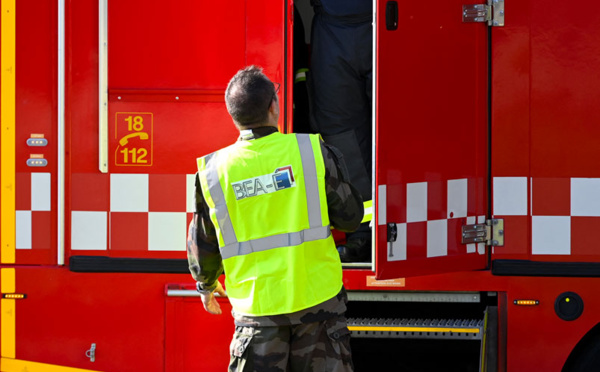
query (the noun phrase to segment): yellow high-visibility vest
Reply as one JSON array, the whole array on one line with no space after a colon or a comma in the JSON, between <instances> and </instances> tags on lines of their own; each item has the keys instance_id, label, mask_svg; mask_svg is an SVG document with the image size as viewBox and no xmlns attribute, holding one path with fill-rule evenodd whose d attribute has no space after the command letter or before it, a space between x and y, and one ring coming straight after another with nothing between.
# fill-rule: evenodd
<instances>
[{"instance_id":1,"label":"yellow high-visibility vest","mask_svg":"<svg viewBox=\"0 0 600 372\"><path fill-rule=\"evenodd\" d=\"M340 259L330 231L325 185L325 167L318 135L277 133L249 141L241 141L197 160L200 181L204 197L210 209L210 217L215 227L226 276L225 282L228 296L235 312L255 316L262 316L291 313L316 305L335 296L342 288L342 271Z\"/></svg>"}]
</instances>

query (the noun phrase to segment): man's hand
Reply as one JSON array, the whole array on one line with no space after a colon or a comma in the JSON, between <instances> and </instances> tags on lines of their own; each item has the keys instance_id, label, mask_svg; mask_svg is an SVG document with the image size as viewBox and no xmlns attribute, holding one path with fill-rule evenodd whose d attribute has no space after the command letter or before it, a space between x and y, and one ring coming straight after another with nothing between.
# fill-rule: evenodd
<instances>
[{"instance_id":1,"label":"man's hand","mask_svg":"<svg viewBox=\"0 0 600 372\"><path fill-rule=\"evenodd\" d=\"M226 297L226 293L223 288L220 282L217 280L217 286L213 293L206 294L200 294L203 305L205 309L208 313L217 315L223 313L220 306L214 295L214 292L217 292L220 296Z\"/></svg>"}]
</instances>

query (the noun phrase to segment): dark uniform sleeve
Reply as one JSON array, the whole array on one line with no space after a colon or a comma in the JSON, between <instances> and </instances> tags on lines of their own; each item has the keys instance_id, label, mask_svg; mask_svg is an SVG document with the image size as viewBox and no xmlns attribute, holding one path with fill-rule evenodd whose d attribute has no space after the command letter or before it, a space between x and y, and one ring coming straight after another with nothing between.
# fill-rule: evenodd
<instances>
[{"instance_id":1,"label":"dark uniform sleeve","mask_svg":"<svg viewBox=\"0 0 600 372\"><path fill-rule=\"evenodd\" d=\"M364 214L363 200L358 190L351 185L342 153L334 147L321 142L321 147L324 159L326 171L326 190L330 224L335 228L343 232L350 232L355 230L359 227Z\"/></svg>"},{"instance_id":2,"label":"dark uniform sleeve","mask_svg":"<svg viewBox=\"0 0 600 372\"><path fill-rule=\"evenodd\" d=\"M198 289L203 290L213 290L216 286L216 282L219 276L223 273L222 258L218 246L218 242L214 225L210 219L209 213L209 209L204 199L201 188L198 175L196 172L195 183L195 212L192 220L189 226L187 242L187 252L189 269L193 277L197 282Z\"/></svg>"}]
</instances>

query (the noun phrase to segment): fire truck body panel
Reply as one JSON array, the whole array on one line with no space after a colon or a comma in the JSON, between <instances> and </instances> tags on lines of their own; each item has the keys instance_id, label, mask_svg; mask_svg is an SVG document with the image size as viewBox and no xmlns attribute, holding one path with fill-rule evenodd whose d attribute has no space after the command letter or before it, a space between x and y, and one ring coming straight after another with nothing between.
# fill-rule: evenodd
<instances>
[{"instance_id":1,"label":"fire truck body panel","mask_svg":"<svg viewBox=\"0 0 600 372\"><path fill-rule=\"evenodd\" d=\"M16 126L13 131L15 140L13 146L17 154L15 165L16 193L15 201L16 221L29 226L36 224L36 234L17 234L16 238L22 249L12 253L20 264L49 264L56 263L57 219L57 195L51 185L56 184L58 157L56 144L58 140L56 107L57 65L56 21L58 9L50 2L44 2L33 12L17 12L15 16L15 42L19 47L12 53L16 67L14 94L15 100L13 110L20 125ZM28 161L34 163L47 161L46 167L30 167ZM35 146L35 142L46 141L48 146ZM28 73L19 74L19 69ZM3 57L8 57L3 49ZM34 142L33 146L28 143Z\"/></svg>"},{"instance_id":2,"label":"fire truck body panel","mask_svg":"<svg viewBox=\"0 0 600 372\"><path fill-rule=\"evenodd\" d=\"M487 214L487 105L488 67L487 26L483 24L465 24L458 22L452 10L462 8L462 2L441 2L432 8L430 3L411 3L399 7L396 27L389 26L386 1L378 1L377 24L376 81L376 182L377 194L376 271L379 279L486 268L487 259L483 245L461 243L461 225L479 223ZM397 232L396 239L389 239L388 235L394 228Z\"/></svg>"},{"instance_id":3,"label":"fire truck body panel","mask_svg":"<svg viewBox=\"0 0 600 372\"><path fill-rule=\"evenodd\" d=\"M584 231L592 231L600 220L596 203L598 169L592 163L598 152L598 128L594 124L598 118L593 91L599 74L594 70L599 52L592 50L587 38L598 33L593 25L597 17L594 11L577 16L578 12L565 4L551 6L552 10L532 0L513 5L517 14L512 14L505 27L492 29L492 171L494 182L494 217L505 218L506 246L494 248L494 258L524 259L538 261L579 262L598 262L598 255L594 240ZM501 206L502 193L511 189L515 185L512 198L503 198L514 207Z\"/></svg>"},{"instance_id":4,"label":"fire truck body panel","mask_svg":"<svg viewBox=\"0 0 600 372\"><path fill-rule=\"evenodd\" d=\"M169 286L164 282L181 283L185 281L183 275L124 273L76 273L58 268L16 268L17 291L29 294L27 300L16 300L17 360L72 367L95 371L144 369L150 371L169 371L188 370L200 365L209 370L224 370L228 362L227 350L233 331L233 320L229 314L230 306L225 299L219 299L225 315L217 317L206 314L198 297L166 296ZM500 340L504 342L505 359L501 360L509 371L532 370L560 371L572 349L597 322L596 312L600 307L594 288L600 284L596 278L590 280L589 288L580 289L580 278L556 278L514 277L509 279L491 275L490 271L435 275L407 278L404 286L369 286L367 278L373 274L368 270L345 270L344 285L359 292L394 291L420 292L425 290L439 293L491 291L497 292L504 302L503 312L504 322ZM559 319L554 312L554 303L558 294L575 289L585 301L585 309L577 324ZM533 298L539 301L539 306L513 306L513 300ZM96 344L96 358L93 363L84 353ZM175 284L170 288L193 290L193 285ZM41 280L45 291L39 291Z\"/></svg>"},{"instance_id":5,"label":"fire truck body panel","mask_svg":"<svg viewBox=\"0 0 600 372\"><path fill-rule=\"evenodd\" d=\"M185 262L185 231L192 214L194 159L235 141L237 134L226 112L222 96L228 80L242 65L259 64L273 81L280 82L281 131L293 130L293 0L279 4L263 1L236 7L226 2L178 1L172 4L134 1L107 2L106 124L99 125L102 96L98 3L74 1L65 3L64 106L60 93L60 9L55 1L27 2L2 1L2 218L2 294L26 294L26 299L1 299L0 371L13 371L45 367L98 371L129 370L168 371L225 369L233 326L227 299L218 299L225 313L217 318L204 312ZM376 26L374 235L376 240L374 264L344 267L344 285L353 296L374 298L371 308L386 307L386 294L422 294L432 297L465 293L492 298L498 308L495 341L496 371L535 370L560 371L577 344L598 324L598 255L593 235L600 216L600 172L594 162L599 152L595 87L599 84L596 4L585 0L584 8L529 0L509 5L505 27L460 22L461 2L430 4L398 4L398 30L386 29L388 1L378 0ZM493 217L504 220L504 246L462 245L462 225L480 223ZM573 297L560 295L574 292L583 300L582 314L572 321L559 318L558 309ZM396 224L396 241L389 242L389 224ZM538 301L534 306L516 306L515 300ZM101 158L107 159L106 174L98 170ZM106 149L98 142L106 134ZM370 359L356 350L359 360ZM64 183L64 201L58 196Z\"/></svg>"}]
</instances>

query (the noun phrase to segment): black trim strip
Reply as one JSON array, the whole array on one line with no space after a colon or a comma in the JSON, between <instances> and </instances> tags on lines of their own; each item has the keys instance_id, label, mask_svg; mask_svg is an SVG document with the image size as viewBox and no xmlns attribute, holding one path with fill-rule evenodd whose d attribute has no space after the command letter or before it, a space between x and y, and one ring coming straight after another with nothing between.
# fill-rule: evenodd
<instances>
[{"instance_id":1,"label":"black trim strip","mask_svg":"<svg viewBox=\"0 0 600 372\"><path fill-rule=\"evenodd\" d=\"M526 276L569 277L600 277L600 263L580 262L539 262L523 260L494 260L492 266L492 274L499 276Z\"/></svg>"},{"instance_id":2,"label":"black trim strip","mask_svg":"<svg viewBox=\"0 0 600 372\"><path fill-rule=\"evenodd\" d=\"M102 273L172 273L176 274L181 273L190 273L187 260L183 259L155 259L133 258L116 258L101 256L71 256L69 262L69 270L75 272Z\"/></svg>"}]
</instances>

